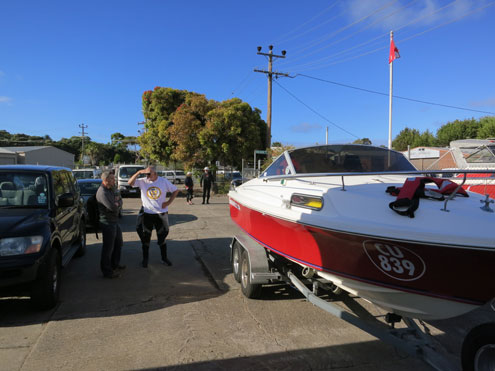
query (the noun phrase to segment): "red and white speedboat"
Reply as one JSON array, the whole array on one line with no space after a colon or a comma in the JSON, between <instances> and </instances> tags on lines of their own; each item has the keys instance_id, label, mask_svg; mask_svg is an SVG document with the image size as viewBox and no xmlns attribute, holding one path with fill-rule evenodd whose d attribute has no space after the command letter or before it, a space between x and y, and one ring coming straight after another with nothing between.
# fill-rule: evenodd
<instances>
[{"instance_id":1,"label":"red and white speedboat","mask_svg":"<svg viewBox=\"0 0 495 371\"><path fill-rule=\"evenodd\" d=\"M495 215L485 197L470 192L468 197L455 197L446 204L442 201L421 198L414 219L392 211L388 204L396 199L385 191L391 186L402 187L406 179L420 175L414 173L415 169L401 153L378 147L355 145L327 145L297 149L286 152L278 158L257 178L249 181L229 192L230 213L232 218L249 236L267 249L302 266L314 269L319 277L331 281L340 288L370 301L391 312L410 318L439 319L460 315L488 302L495 297Z\"/></svg>"}]
</instances>

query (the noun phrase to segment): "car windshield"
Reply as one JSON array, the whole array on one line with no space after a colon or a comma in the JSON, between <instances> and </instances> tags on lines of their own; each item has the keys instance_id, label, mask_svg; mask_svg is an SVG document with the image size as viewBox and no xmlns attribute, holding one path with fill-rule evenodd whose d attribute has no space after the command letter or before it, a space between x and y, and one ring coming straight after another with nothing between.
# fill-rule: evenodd
<instances>
[{"instance_id":1,"label":"car windshield","mask_svg":"<svg viewBox=\"0 0 495 371\"><path fill-rule=\"evenodd\" d=\"M81 193L81 195L88 195L90 196L96 194L97 191L101 184L101 181L97 181L93 182L78 182Z\"/></svg>"},{"instance_id":2,"label":"car windshield","mask_svg":"<svg viewBox=\"0 0 495 371\"><path fill-rule=\"evenodd\" d=\"M82 170L84 171L77 170L73 170L74 177L77 179L89 179L93 178L94 174L92 170Z\"/></svg>"},{"instance_id":3,"label":"car windshield","mask_svg":"<svg viewBox=\"0 0 495 371\"><path fill-rule=\"evenodd\" d=\"M298 149L289 152L289 157L296 174L327 173L368 172L407 171L412 171L416 170L412 164L400 153L383 148L361 145L328 145ZM285 175L291 174L291 168L287 161L285 155L280 155L266 170L262 176Z\"/></svg>"},{"instance_id":4,"label":"car windshield","mask_svg":"<svg viewBox=\"0 0 495 371\"><path fill-rule=\"evenodd\" d=\"M0 208L47 208L48 204L48 181L45 173L20 171L0 171Z\"/></svg>"},{"instance_id":5,"label":"car windshield","mask_svg":"<svg viewBox=\"0 0 495 371\"><path fill-rule=\"evenodd\" d=\"M119 168L119 177L124 179L132 177L138 171L143 169L143 167L123 167Z\"/></svg>"}]
</instances>

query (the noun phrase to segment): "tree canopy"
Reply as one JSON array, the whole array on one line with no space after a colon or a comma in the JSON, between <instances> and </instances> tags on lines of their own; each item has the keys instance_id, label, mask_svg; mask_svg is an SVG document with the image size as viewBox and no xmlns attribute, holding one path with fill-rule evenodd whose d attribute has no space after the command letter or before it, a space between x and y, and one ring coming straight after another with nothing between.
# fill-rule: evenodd
<instances>
[{"instance_id":1,"label":"tree canopy","mask_svg":"<svg viewBox=\"0 0 495 371\"><path fill-rule=\"evenodd\" d=\"M259 109L253 109L248 104L237 98L221 102L209 100L203 95L193 92L161 87L157 87L152 91L143 92L142 105L145 122L145 130L138 139L144 156L152 160L161 162L180 161L187 167L200 167L220 161L226 164L241 167L242 158L250 157L255 149L264 149L264 138L266 134L266 124L261 118Z\"/></svg>"},{"instance_id":2,"label":"tree canopy","mask_svg":"<svg viewBox=\"0 0 495 371\"><path fill-rule=\"evenodd\" d=\"M428 130L422 133L416 129L411 129L407 127L398 134L393 141L392 145L394 149L401 151L407 150L408 145L412 148L423 146L429 147L434 146L447 147L451 141L462 139L485 139L491 137L495 137L495 116L488 116L477 120L473 119L461 120L456 120L445 124L437 130L436 136Z\"/></svg>"}]
</instances>

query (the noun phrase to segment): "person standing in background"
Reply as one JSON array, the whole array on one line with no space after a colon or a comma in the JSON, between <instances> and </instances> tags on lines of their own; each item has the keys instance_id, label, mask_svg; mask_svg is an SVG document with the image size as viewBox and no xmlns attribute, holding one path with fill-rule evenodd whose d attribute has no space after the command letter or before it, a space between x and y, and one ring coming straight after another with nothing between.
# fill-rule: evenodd
<instances>
[{"instance_id":1,"label":"person standing in background","mask_svg":"<svg viewBox=\"0 0 495 371\"><path fill-rule=\"evenodd\" d=\"M200 180L200 184L203 188L203 200L202 204L205 204L205 199L207 204L209 204L210 194L211 187L214 182L213 176L210 172L208 167L204 167L204 172L202 175Z\"/></svg>"},{"instance_id":2,"label":"person standing in background","mask_svg":"<svg viewBox=\"0 0 495 371\"><path fill-rule=\"evenodd\" d=\"M189 205L192 205L193 193L193 185L194 185L191 172L187 172L185 180L185 187L187 192L186 201Z\"/></svg>"}]
</instances>

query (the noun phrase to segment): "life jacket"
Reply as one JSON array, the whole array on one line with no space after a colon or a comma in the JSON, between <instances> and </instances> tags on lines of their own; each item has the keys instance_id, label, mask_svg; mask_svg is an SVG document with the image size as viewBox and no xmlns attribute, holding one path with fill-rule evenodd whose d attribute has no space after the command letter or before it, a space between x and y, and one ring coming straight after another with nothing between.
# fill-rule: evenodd
<instances>
[{"instance_id":1,"label":"life jacket","mask_svg":"<svg viewBox=\"0 0 495 371\"><path fill-rule=\"evenodd\" d=\"M458 188L458 184L447 179L443 179L431 177L416 177L414 178L408 178L402 187L396 187L392 186L387 188L386 192L398 197L395 201L390 203L389 207L396 212L401 215L409 216L410 218L414 218L414 211L419 207L419 198L428 198L438 200L444 200L444 195L450 195ZM459 187L456 194L461 196L468 197L468 195L465 190ZM425 184L433 182L437 185L438 189L429 188L425 188Z\"/></svg>"}]
</instances>

